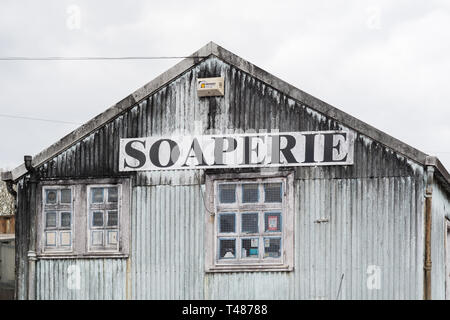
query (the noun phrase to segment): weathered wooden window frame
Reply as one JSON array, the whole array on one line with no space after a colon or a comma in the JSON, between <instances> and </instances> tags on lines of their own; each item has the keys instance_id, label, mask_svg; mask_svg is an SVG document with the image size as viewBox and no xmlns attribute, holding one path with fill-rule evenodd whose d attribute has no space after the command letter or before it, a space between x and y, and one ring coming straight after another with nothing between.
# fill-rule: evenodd
<instances>
[{"instance_id":1,"label":"weathered wooden window frame","mask_svg":"<svg viewBox=\"0 0 450 320\"><path fill-rule=\"evenodd\" d=\"M131 199L131 183L129 178L106 178L104 179L77 179L40 181L38 185L38 190L36 200L36 206L38 210L36 222L37 237L36 242L36 250L38 258L44 259L79 258L127 258L129 255L130 239ZM91 250L89 247L89 239L88 235L89 229L89 216L88 187L114 186L119 185L121 190L120 195L121 200L118 204L120 207L120 213L118 219L118 225L120 229L118 239L118 250ZM71 186L72 192L72 246L70 250L46 250L43 241L45 240L44 233L45 222L43 196L44 188L66 188Z\"/></svg>"},{"instance_id":2,"label":"weathered wooden window frame","mask_svg":"<svg viewBox=\"0 0 450 320\"><path fill-rule=\"evenodd\" d=\"M206 213L205 224L205 272L235 272L276 271L292 271L294 267L294 174L292 170L288 171L281 171L258 173L259 172L244 173L206 174L205 187L206 191L205 198L206 204L209 209ZM281 222L282 228L281 240L283 244L281 258L279 259L250 259L243 261L236 260L231 263L223 262L218 262L218 249L217 245L218 233L218 213L216 203L216 186L219 183L240 183L244 182L265 183L269 183L277 180L283 180L283 209ZM235 231L240 228L239 219L240 214L237 214L235 219ZM239 248L238 243L235 243L236 248ZM261 226L264 222L258 221ZM261 210L255 209L256 213Z\"/></svg>"},{"instance_id":3,"label":"weathered wooden window frame","mask_svg":"<svg viewBox=\"0 0 450 320\"><path fill-rule=\"evenodd\" d=\"M41 195L42 201L41 205L42 231L42 245L43 251L57 253L69 253L72 251L74 234L74 188L70 185L65 186L59 185L57 186L44 186L41 190ZM70 212L71 218L70 217L71 223L69 228L60 226L62 212ZM62 203L60 195L62 190L69 189L71 192L71 199L70 203ZM56 213L55 220L56 224L55 227L47 227L47 214L53 211ZM55 204L51 204L47 203L47 191L57 191L57 199ZM60 244L61 240L61 233L70 232L70 246L64 246ZM47 245L47 239L46 234L46 233L55 232L55 246L51 246Z\"/></svg>"},{"instance_id":4,"label":"weathered wooden window frame","mask_svg":"<svg viewBox=\"0 0 450 320\"><path fill-rule=\"evenodd\" d=\"M122 188L121 184L88 184L87 187L86 197L87 205L87 234L88 252L110 252L115 253L119 252L119 240L115 247L117 248L108 247L105 242L102 246L95 247L92 243L92 238L91 236L92 232L99 231L106 233L112 229L118 233L120 240L120 234L121 228L120 224L122 213L121 202L122 204ZM90 206L97 206L91 202L91 192L92 188L100 188L105 189L117 186L118 190L118 195L117 208L113 209L116 210L118 215L118 224L115 228L111 228L107 226L108 219L104 219L108 211L113 211L107 209L108 205L107 201L104 201L102 204L96 205L103 208L97 210L101 210L105 213L103 216L103 227L94 227L92 223L93 223L93 213L95 210ZM107 241L104 233L103 235L103 241ZM106 194L102 197L106 198Z\"/></svg>"}]
</instances>

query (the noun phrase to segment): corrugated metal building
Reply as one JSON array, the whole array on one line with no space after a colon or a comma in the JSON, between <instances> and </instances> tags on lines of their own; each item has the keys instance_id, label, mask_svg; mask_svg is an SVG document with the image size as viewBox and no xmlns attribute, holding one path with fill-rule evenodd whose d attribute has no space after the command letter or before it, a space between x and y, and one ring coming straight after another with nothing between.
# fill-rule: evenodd
<instances>
[{"instance_id":1,"label":"corrugated metal building","mask_svg":"<svg viewBox=\"0 0 450 320\"><path fill-rule=\"evenodd\" d=\"M194 54L37 155L14 170L2 175L2 179L17 186L16 241L16 293L18 299L425 299L445 299L448 284L447 226L450 213L450 176L438 160L305 93L213 43L209 43ZM143 149L158 137L229 134L222 140L221 151L232 151L232 136L244 139L256 132L279 138L278 153L289 164L289 137L300 136L306 149L303 162L296 165L254 165L195 169L190 166L182 170L138 170L147 159ZM200 78L223 77L224 95L199 97ZM326 151L321 154L313 148L328 147L330 161L320 164L316 156L327 158ZM346 143L349 159L336 160ZM200 160L193 144L191 160ZM258 151L251 142L242 150ZM171 158L175 149L166 138ZM339 132L345 132L344 140L338 137ZM153 164L159 162L149 154Z\"/></svg>"}]
</instances>

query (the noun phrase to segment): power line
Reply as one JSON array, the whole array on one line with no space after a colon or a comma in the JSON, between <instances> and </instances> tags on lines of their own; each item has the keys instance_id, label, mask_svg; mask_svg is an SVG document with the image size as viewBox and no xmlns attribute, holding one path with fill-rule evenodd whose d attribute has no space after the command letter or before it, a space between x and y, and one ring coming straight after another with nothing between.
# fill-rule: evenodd
<instances>
[{"instance_id":1,"label":"power line","mask_svg":"<svg viewBox=\"0 0 450 320\"><path fill-rule=\"evenodd\" d=\"M4 114L0 114L0 117L10 118L19 119L31 120L58 123L72 124L81 125L81 123L72 122L59 120L55 120L39 118L22 116L12 115Z\"/></svg>"},{"instance_id":2,"label":"power line","mask_svg":"<svg viewBox=\"0 0 450 320\"><path fill-rule=\"evenodd\" d=\"M196 58L206 58L203 56L133 56L115 57L91 56L65 57L67 56L41 57L12 56L10 57L0 57L0 61L72 61L103 60L150 60L173 59Z\"/></svg>"}]
</instances>

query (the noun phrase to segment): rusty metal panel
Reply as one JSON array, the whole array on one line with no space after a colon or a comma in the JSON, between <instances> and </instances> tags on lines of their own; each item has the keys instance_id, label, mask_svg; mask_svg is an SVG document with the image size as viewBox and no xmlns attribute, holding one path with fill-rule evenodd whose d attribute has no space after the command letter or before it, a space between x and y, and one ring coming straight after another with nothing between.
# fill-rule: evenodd
<instances>
[{"instance_id":1,"label":"rusty metal panel","mask_svg":"<svg viewBox=\"0 0 450 320\"><path fill-rule=\"evenodd\" d=\"M0 234L14 234L15 226L15 217L12 215L1 215L0 218Z\"/></svg>"}]
</instances>

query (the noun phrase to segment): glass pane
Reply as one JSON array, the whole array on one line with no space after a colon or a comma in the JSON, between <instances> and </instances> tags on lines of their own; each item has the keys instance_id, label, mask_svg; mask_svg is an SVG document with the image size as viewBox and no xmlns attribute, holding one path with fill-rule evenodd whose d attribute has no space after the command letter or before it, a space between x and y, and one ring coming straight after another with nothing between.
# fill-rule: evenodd
<instances>
[{"instance_id":1,"label":"glass pane","mask_svg":"<svg viewBox=\"0 0 450 320\"><path fill-rule=\"evenodd\" d=\"M96 227L100 227L103 226L103 212L99 211L95 211L94 213L93 211L93 221L92 225Z\"/></svg>"},{"instance_id":2,"label":"glass pane","mask_svg":"<svg viewBox=\"0 0 450 320\"><path fill-rule=\"evenodd\" d=\"M117 226L118 224L118 212L116 211L108 211L108 219L107 226Z\"/></svg>"},{"instance_id":3,"label":"glass pane","mask_svg":"<svg viewBox=\"0 0 450 320\"><path fill-rule=\"evenodd\" d=\"M258 184L243 184L242 187L242 202L245 203L252 203L257 202L259 201L259 197Z\"/></svg>"},{"instance_id":4,"label":"glass pane","mask_svg":"<svg viewBox=\"0 0 450 320\"><path fill-rule=\"evenodd\" d=\"M253 238L249 239L242 239L242 248L241 257L244 258L256 258L258 257L259 245L259 239L257 238Z\"/></svg>"},{"instance_id":5,"label":"glass pane","mask_svg":"<svg viewBox=\"0 0 450 320\"><path fill-rule=\"evenodd\" d=\"M219 258L222 259L231 259L235 258L235 239L220 239L219 242Z\"/></svg>"},{"instance_id":6,"label":"glass pane","mask_svg":"<svg viewBox=\"0 0 450 320\"><path fill-rule=\"evenodd\" d=\"M107 237L108 241L108 245L115 245L117 244L118 232L116 231L108 231L108 235Z\"/></svg>"},{"instance_id":7,"label":"glass pane","mask_svg":"<svg viewBox=\"0 0 450 320\"><path fill-rule=\"evenodd\" d=\"M56 204L57 202L57 191L55 190L47 190L46 193L46 203L49 204Z\"/></svg>"},{"instance_id":8,"label":"glass pane","mask_svg":"<svg viewBox=\"0 0 450 320\"><path fill-rule=\"evenodd\" d=\"M103 244L103 231L92 231L92 240L91 238L92 245L97 246L102 246Z\"/></svg>"},{"instance_id":9,"label":"glass pane","mask_svg":"<svg viewBox=\"0 0 450 320\"><path fill-rule=\"evenodd\" d=\"M264 238L264 255L265 259L266 257L279 258L281 255L281 238Z\"/></svg>"},{"instance_id":10,"label":"glass pane","mask_svg":"<svg viewBox=\"0 0 450 320\"><path fill-rule=\"evenodd\" d=\"M69 212L61 212L61 227L70 227L71 225L71 213Z\"/></svg>"},{"instance_id":11,"label":"glass pane","mask_svg":"<svg viewBox=\"0 0 450 320\"><path fill-rule=\"evenodd\" d=\"M222 233L234 233L235 231L235 214L231 214L227 213L228 214L220 214L219 217L219 232Z\"/></svg>"},{"instance_id":12,"label":"glass pane","mask_svg":"<svg viewBox=\"0 0 450 320\"><path fill-rule=\"evenodd\" d=\"M56 246L56 232L46 232L45 235L45 242L46 246Z\"/></svg>"},{"instance_id":13,"label":"glass pane","mask_svg":"<svg viewBox=\"0 0 450 320\"><path fill-rule=\"evenodd\" d=\"M60 245L63 246L70 246L71 244L71 232L61 232L60 235Z\"/></svg>"},{"instance_id":14,"label":"glass pane","mask_svg":"<svg viewBox=\"0 0 450 320\"><path fill-rule=\"evenodd\" d=\"M116 203L118 200L118 188L116 187L112 187L108 188L108 202L111 203Z\"/></svg>"},{"instance_id":15,"label":"glass pane","mask_svg":"<svg viewBox=\"0 0 450 320\"><path fill-rule=\"evenodd\" d=\"M241 229L243 233L258 233L258 213L242 213L241 217L242 223L242 229Z\"/></svg>"},{"instance_id":16,"label":"glass pane","mask_svg":"<svg viewBox=\"0 0 450 320\"><path fill-rule=\"evenodd\" d=\"M71 189L62 189L61 192L61 203L71 203Z\"/></svg>"},{"instance_id":17,"label":"glass pane","mask_svg":"<svg viewBox=\"0 0 450 320\"><path fill-rule=\"evenodd\" d=\"M236 185L234 184L222 184L224 185L219 185L219 201L222 203L235 203L236 201Z\"/></svg>"},{"instance_id":18,"label":"glass pane","mask_svg":"<svg viewBox=\"0 0 450 320\"><path fill-rule=\"evenodd\" d=\"M94 203L103 203L103 195L104 189L102 188L91 188L91 202Z\"/></svg>"},{"instance_id":19,"label":"glass pane","mask_svg":"<svg viewBox=\"0 0 450 320\"><path fill-rule=\"evenodd\" d=\"M282 183L270 183L264 185L265 195L265 202L282 202Z\"/></svg>"},{"instance_id":20,"label":"glass pane","mask_svg":"<svg viewBox=\"0 0 450 320\"><path fill-rule=\"evenodd\" d=\"M281 230L281 213L279 212L269 212L265 213L265 231L268 232L280 232Z\"/></svg>"},{"instance_id":21,"label":"glass pane","mask_svg":"<svg viewBox=\"0 0 450 320\"><path fill-rule=\"evenodd\" d=\"M56 227L57 223L56 218L56 212L54 211L48 211L50 212L46 212L46 226L47 228Z\"/></svg>"}]
</instances>

